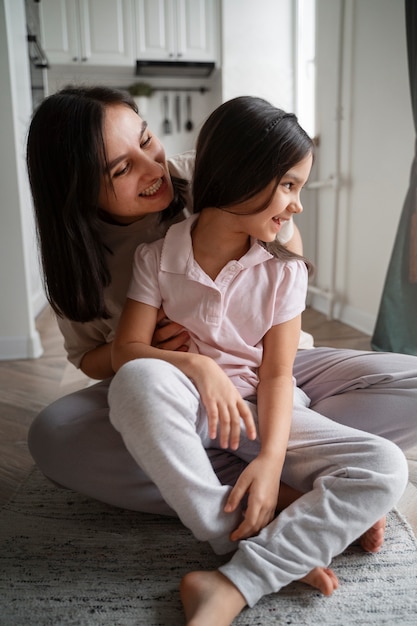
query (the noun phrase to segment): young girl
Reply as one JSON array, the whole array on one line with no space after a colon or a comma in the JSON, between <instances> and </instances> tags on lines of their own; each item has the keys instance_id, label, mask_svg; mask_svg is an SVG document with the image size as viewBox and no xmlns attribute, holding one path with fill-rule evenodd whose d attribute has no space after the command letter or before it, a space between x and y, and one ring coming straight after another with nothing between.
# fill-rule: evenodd
<instances>
[{"instance_id":1,"label":"young girl","mask_svg":"<svg viewBox=\"0 0 417 626\"><path fill-rule=\"evenodd\" d=\"M280 476L286 450L292 411L293 387L292 369L299 338L307 287L307 268L303 261L276 244L275 255L268 252L266 244L274 243L282 224L301 211L300 192L308 177L312 162L312 141L297 124L295 117L273 108L263 101L251 98L240 98L225 104L212 114L201 131L197 148L194 189L196 215L171 227L164 241L140 245L135 255L133 279L113 345L113 366L116 371L126 362L139 357L160 358L176 366L194 382L201 397L199 429L205 447L229 448L247 461L252 457L244 444L239 446L241 417L249 440L257 438L252 414L243 398L258 398L261 447L253 446L257 462L250 465L243 473L229 506L234 510L245 493L252 492L242 527L232 537L241 538L255 534L272 519L276 510ZM190 336L189 352L171 352L150 346L161 306L169 318L186 329ZM202 410L207 414L207 425L201 417ZM270 128L266 123L269 114Z\"/></svg>"},{"instance_id":2,"label":"young girl","mask_svg":"<svg viewBox=\"0 0 417 626\"><path fill-rule=\"evenodd\" d=\"M275 243L283 223L302 210L299 194L309 175L312 162L312 143L294 117L257 98L239 97L222 105L207 119L198 139L193 191L196 215L170 228L164 240L139 246L135 254L133 277L112 349L113 368L118 371L109 389L110 419L121 434L132 457L157 486L165 500L200 540L208 540L218 554L238 550L232 561L214 573L188 575L181 586L188 624L229 624L246 604L252 605L262 596L300 577L329 595L338 583L332 571L323 567L386 511L390 496L381 489L386 477L375 475L376 441L357 441L359 457L367 461L351 475L331 456L349 448L335 435L328 438L319 463L308 461L308 451L299 448L302 436L313 441L315 428L329 429L308 407L308 398L295 387L292 374L307 286L306 262ZM190 340L187 352L169 352L150 345L161 305L169 318L188 330ZM204 448L228 448L247 463L233 488L221 485L210 465ZM308 492L275 519L280 483L285 474L285 481ZM403 462L392 449L389 453L400 485L404 487ZM317 528L318 517L332 521L324 536ZM139 375L142 385L134 386Z\"/></svg>"}]
</instances>

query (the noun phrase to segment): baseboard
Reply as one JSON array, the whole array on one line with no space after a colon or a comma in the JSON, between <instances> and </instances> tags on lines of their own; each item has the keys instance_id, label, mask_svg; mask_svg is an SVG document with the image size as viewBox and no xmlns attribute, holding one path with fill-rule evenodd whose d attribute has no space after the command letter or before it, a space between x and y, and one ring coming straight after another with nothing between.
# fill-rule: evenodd
<instances>
[{"instance_id":1,"label":"baseboard","mask_svg":"<svg viewBox=\"0 0 417 626\"><path fill-rule=\"evenodd\" d=\"M326 296L319 294L310 294L308 298L308 303L311 308L327 316L330 316L334 319L338 320L367 335L372 336L376 321L376 316L370 314L349 305L343 305L336 302L333 306L333 311L330 310L330 301Z\"/></svg>"},{"instance_id":2,"label":"baseboard","mask_svg":"<svg viewBox=\"0 0 417 626\"><path fill-rule=\"evenodd\" d=\"M39 333L36 330L32 335L28 336L0 337L0 360L30 359L42 356L43 350Z\"/></svg>"}]
</instances>

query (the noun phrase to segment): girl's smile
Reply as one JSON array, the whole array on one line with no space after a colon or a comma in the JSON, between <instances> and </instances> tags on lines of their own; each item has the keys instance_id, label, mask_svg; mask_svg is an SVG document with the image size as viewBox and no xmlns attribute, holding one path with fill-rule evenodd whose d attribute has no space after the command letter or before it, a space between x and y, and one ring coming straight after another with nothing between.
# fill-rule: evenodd
<instances>
[{"instance_id":1,"label":"girl's smile","mask_svg":"<svg viewBox=\"0 0 417 626\"><path fill-rule=\"evenodd\" d=\"M241 232L265 242L272 242L281 229L284 222L289 220L293 215L303 212L300 196L301 191L308 179L311 170L313 157L309 154L286 173L279 182L269 204L264 210L256 212L256 207L261 207L270 196L277 182L272 181L268 187L251 199L230 209L236 220L236 226Z\"/></svg>"}]
</instances>

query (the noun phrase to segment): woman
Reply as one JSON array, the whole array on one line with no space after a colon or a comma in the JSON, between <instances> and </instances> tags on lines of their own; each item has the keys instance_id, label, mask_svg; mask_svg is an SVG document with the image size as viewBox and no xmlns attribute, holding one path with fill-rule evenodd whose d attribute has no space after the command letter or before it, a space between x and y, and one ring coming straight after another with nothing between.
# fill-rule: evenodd
<instances>
[{"instance_id":1,"label":"woman","mask_svg":"<svg viewBox=\"0 0 417 626\"><path fill-rule=\"evenodd\" d=\"M167 165L162 147L140 118L108 115L113 109L135 111L135 105L128 96L108 89L73 89L61 91L45 100L34 115L28 138L28 166L36 213L42 258L49 300L56 312L70 360L91 377L105 381L59 400L35 418L29 433L29 446L34 459L45 474L55 482L111 504L136 510L173 514L157 489L129 455L119 435L109 423L107 396L109 379L113 374L110 357L111 343L130 280L132 255L138 244L161 237L170 224L182 218L182 209L189 200L183 179L190 179L190 157L183 156ZM315 452L320 455L320 445L331 446L327 433L334 432L335 422L356 426L382 435L404 446L416 443L415 406L417 391L416 358L399 355L364 353L341 350L317 349L297 352L294 371L298 384L311 399L311 408L333 419L320 418L324 437ZM244 466L237 457L223 451L208 452L215 471L224 484L233 485ZM374 461L386 455L393 458L397 481L386 481L386 504L393 501L404 482L404 458L396 456L396 449L378 440ZM169 324L160 328L153 342L171 349L182 349L188 338L179 325ZM380 546L382 528L366 536L365 549L376 549ZM342 544L357 533L360 525L343 529ZM289 232L293 224L289 222L281 237L291 245L297 241ZM361 457L359 441L350 444L349 456ZM311 484L307 479L300 490L309 491ZM130 382L119 376L120 389ZM247 602L256 602L256 594L266 590L258 590ZM293 579L302 575L300 570L292 572ZM300 550L303 545L302 537L297 537ZM328 562L329 553L320 559ZM364 436L363 442L375 441ZM310 449L304 441L303 450Z\"/></svg>"}]
</instances>

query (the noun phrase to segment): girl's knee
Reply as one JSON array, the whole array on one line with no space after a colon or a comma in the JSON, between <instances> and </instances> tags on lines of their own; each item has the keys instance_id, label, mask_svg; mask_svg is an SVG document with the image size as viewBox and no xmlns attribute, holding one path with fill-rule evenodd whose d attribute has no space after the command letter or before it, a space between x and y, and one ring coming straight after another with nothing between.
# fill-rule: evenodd
<instances>
[{"instance_id":1,"label":"girl's knee","mask_svg":"<svg viewBox=\"0 0 417 626\"><path fill-rule=\"evenodd\" d=\"M373 456L374 458L374 468L384 491L387 493L387 497L392 500L392 506L398 501L405 489L408 481L408 465L406 457L400 448L392 442L382 438L378 438L375 443Z\"/></svg>"},{"instance_id":2,"label":"girl's knee","mask_svg":"<svg viewBox=\"0 0 417 626\"><path fill-rule=\"evenodd\" d=\"M168 374L166 370L172 366L156 359L135 359L124 364L115 375L110 385L108 398L110 406L123 404L126 400L136 398L139 402L139 396L141 402L146 401L146 397L154 397L161 380L162 379L167 379Z\"/></svg>"},{"instance_id":3,"label":"girl's knee","mask_svg":"<svg viewBox=\"0 0 417 626\"><path fill-rule=\"evenodd\" d=\"M174 409L193 406L193 411L197 410L199 399L198 393L192 382L176 367L161 360L144 358L129 361L118 370L110 385L109 392L110 420L117 429L121 431L123 424L132 422L146 424L155 422L155 416L169 414Z\"/></svg>"}]
</instances>

